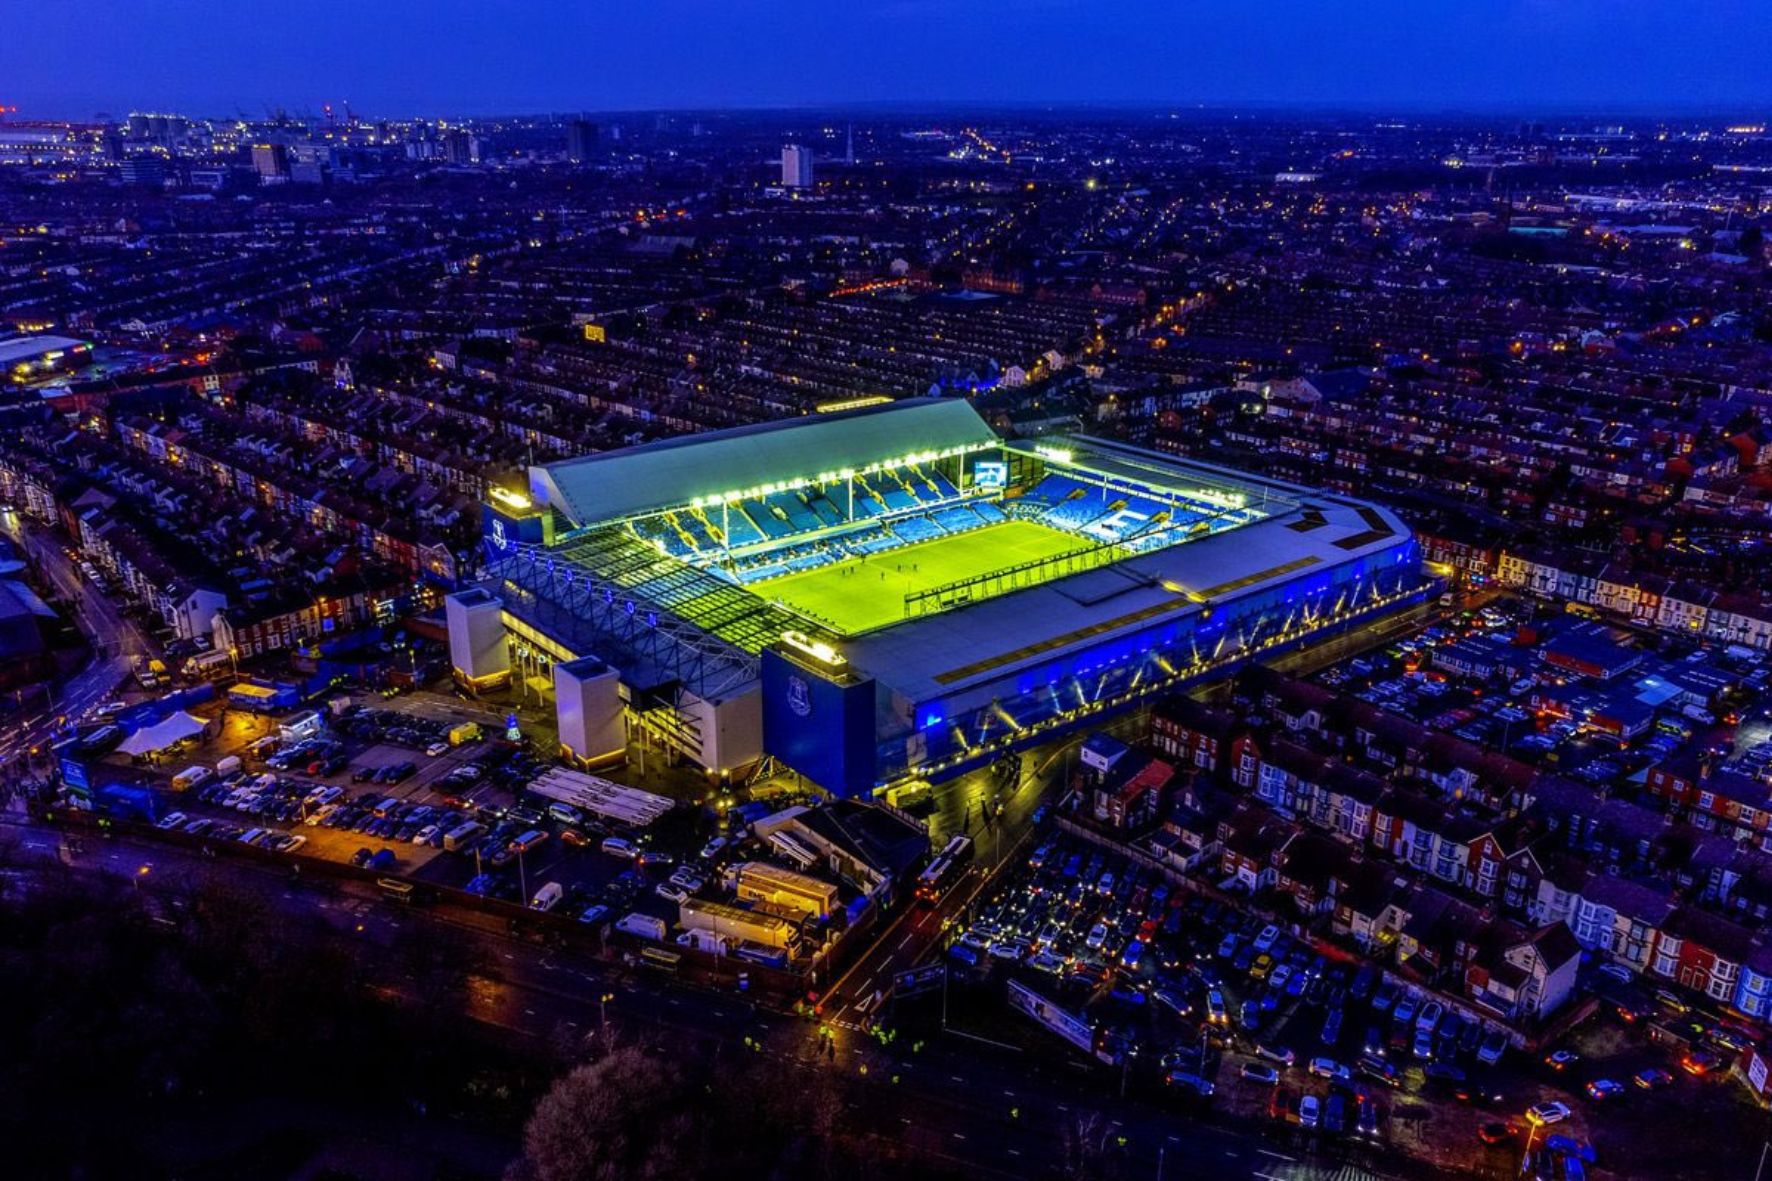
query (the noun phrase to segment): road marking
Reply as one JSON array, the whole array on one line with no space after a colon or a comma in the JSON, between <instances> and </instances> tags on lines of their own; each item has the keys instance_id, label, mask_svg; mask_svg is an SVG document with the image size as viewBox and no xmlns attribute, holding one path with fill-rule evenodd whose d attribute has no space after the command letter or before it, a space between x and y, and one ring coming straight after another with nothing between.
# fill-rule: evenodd
<instances>
[{"instance_id":1,"label":"road marking","mask_svg":"<svg viewBox=\"0 0 1772 1181\"><path fill-rule=\"evenodd\" d=\"M1290 1163L1296 1163L1297 1158L1292 1157L1275 1151L1264 1149L1258 1149L1258 1154L1270 1157Z\"/></svg>"}]
</instances>

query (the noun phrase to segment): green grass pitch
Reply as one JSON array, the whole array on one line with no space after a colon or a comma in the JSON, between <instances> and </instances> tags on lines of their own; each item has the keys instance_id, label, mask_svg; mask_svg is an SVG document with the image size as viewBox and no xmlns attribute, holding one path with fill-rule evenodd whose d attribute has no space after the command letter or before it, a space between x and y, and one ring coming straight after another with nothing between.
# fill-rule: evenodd
<instances>
[{"instance_id":1,"label":"green grass pitch","mask_svg":"<svg viewBox=\"0 0 1772 1181\"><path fill-rule=\"evenodd\" d=\"M903 619L905 595L1086 546L1088 540L1029 521L1006 521L954 536L937 538L861 559L853 559L755 584L750 588L762 597L779 601L846 634L858 634Z\"/></svg>"}]
</instances>

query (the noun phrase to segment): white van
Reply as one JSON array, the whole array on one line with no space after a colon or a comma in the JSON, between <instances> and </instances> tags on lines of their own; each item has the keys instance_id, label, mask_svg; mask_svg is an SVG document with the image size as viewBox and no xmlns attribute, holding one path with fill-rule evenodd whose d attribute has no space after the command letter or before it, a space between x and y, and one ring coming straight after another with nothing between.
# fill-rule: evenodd
<instances>
[{"instance_id":1,"label":"white van","mask_svg":"<svg viewBox=\"0 0 1772 1181\"><path fill-rule=\"evenodd\" d=\"M637 859L639 852L638 847L631 841L621 837L611 836L604 839L601 843L601 851L607 854L629 860Z\"/></svg>"},{"instance_id":2,"label":"white van","mask_svg":"<svg viewBox=\"0 0 1772 1181\"><path fill-rule=\"evenodd\" d=\"M624 916L617 921L615 926L618 931L644 938L661 941L665 939L668 929L663 920L655 916L635 912Z\"/></svg>"},{"instance_id":3,"label":"white van","mask_svg":"<svg viewBox=\"0 0 1772 1181\"><path fill-rule=\"evenodd\" d=\"M214 773L210 768L198 765L187 768L173 777L171 784L174 791L184 791L204 784L214 777Z\"/></svg>"},{"instance_id":4,"label":"white van","mask_svg":"<svg viewBox=\"0 0 1772 1181\"><path fill-rule=\"evenodd\" d=\"M529 903L531 908L540 911L551 911L564 897L564 890L558 882L550 881L543 885L536 893Z\"/></svg>"}]
</instances>

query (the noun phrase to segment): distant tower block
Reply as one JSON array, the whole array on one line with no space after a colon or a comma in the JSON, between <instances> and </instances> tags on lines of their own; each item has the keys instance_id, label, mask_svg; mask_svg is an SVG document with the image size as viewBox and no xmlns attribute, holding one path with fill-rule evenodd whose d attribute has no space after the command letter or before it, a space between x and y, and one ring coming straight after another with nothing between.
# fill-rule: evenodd
<instances>
[{"instance_id":1,"label":"distant tower block","mask_svg":"<svg viewBox=\"0 0 1772 1181\"><path fill-rule=\"evenodd\" d=\"M556 664L553 669L559 739L565 755L586 762L605 762L620 758L626 751L626 742L619 672L593 656Z\"/></svg>"},{"instance_id":2,"label":"distant tower block","mask_svg":"<svg viewBox=\"0 0 1772 1181\"><path fill-rule=\"evenodd\" d=\"M810 188L814 185L813 154L810 148L796 144L788 144L783 147L781 159L781 183L785 188Z\"/></svg>"},{"instance_id":3,"label":"distant tower block","mask_svg":"<svg viewBox=\"0 0 1772 1181\"><path fill-rule=\"evenodd\" d=\"M500 600L480 587L446 596L445 607L451 662L457 679L475 688L489 687L507 681L511 671Z\"/></svg>"}]
</instances>

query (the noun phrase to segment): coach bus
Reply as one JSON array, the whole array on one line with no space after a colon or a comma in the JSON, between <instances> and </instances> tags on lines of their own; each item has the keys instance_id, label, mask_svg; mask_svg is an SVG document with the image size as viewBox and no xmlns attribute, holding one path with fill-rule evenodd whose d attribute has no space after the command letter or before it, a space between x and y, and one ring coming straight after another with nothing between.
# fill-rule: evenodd
<instances>
[{"instance_id":1,"label":"coach bus","mask_svg":"<svg viewBox=\"0 0 1772 1181\"><path fill-rule=\"evenodd\" d=\"M934 905L939 902L964 873L964 867L971 857L973 841L968 836L955 835L920 874L915 888L918 901Z\"/></svg>"}]
</instances>

